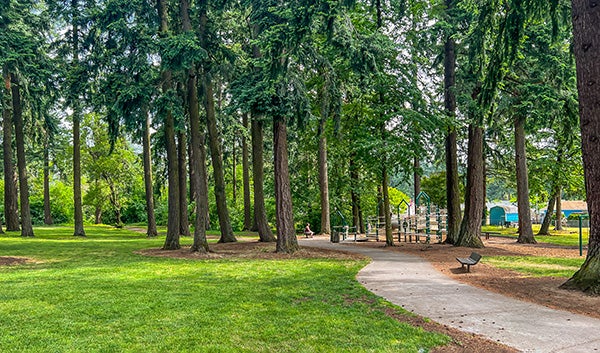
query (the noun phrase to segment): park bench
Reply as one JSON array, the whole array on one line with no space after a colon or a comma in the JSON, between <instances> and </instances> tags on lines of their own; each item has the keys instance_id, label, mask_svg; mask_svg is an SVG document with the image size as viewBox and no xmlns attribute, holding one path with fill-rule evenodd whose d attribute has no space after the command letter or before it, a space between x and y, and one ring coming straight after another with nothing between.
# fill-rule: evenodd
<instances>
[{"instance_id":1,"label":"park bench","mask_svg":"<svg viewBox=\"0 0 600 353\"><path fill-rule=\"evenodd\" d=\"M486 240L488 240L490 237L490 235L497 236L502 234L498 232L483 232L483 236L484 235Z\"/></svg>"},{"instance_id":2,"label":"park bench","mask_svg":"<svg viewBox=\"0 0 600 353\"><path fill-rule=\"evenodd\" d=\"M467 265L467 272L470 272L470 267L471 265L475 265L478 263L482 256L476 252L472 252L470 256L467 258L456 258L459 263L461 263L463 270L465 265Z\"/></svg>"}]
</instances>

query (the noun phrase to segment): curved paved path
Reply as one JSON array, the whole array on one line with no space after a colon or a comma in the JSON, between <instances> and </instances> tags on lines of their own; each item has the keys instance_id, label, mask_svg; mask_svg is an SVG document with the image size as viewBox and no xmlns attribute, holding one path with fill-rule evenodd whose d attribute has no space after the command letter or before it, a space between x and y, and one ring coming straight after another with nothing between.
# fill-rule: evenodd
<instances>
[{"instance_id":1,"label":"curved paved path","mask_svg":"<svg viewBox=\"0 0 600 353\"><path fill-rule=\"evenodd\" d=\"M476 333L525 352L564 353L579 353L600 352L600 320L517 300L461 283L438 272L425 260L419 257L402 253L358 246L352 243L342 243L334 244L323 238L299 239L302 246L334 249L363 254L372 258L372 262L358 273L357 278L367 289L393 303L419 315L464 331Z\"/></svg>"}]
</instances>

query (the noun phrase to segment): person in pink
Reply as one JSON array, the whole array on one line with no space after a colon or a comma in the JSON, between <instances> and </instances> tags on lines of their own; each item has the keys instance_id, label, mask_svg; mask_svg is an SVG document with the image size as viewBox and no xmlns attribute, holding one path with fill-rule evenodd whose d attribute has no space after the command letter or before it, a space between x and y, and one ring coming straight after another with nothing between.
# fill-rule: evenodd
<instances>
[{"instance_id":1,"label":"person in pink","mask_svg":"<svg viewBox=\"0 0 600 353\"><path fill-rule=\"evenodd\" d=\"M310 229L310 225L311 224L307 223L304 229L304 233L306 238L310 237L312 238L314 234L314 232Z\"/></svg>"}]
</instances>

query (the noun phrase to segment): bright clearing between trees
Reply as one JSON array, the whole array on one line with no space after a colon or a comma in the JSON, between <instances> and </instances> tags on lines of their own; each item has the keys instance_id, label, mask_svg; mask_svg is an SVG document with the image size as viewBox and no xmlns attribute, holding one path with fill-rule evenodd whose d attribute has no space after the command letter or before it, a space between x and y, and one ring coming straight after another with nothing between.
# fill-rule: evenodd
<instances>
[{"instance_id":1,"label":"bright clearing between trees","mask_svg":"<svg viewBox=\"0 0 600 353\"><path fill-rule=\"evenodd\" d=\"M355 274L366 262L323 259L274 260L188 260L151 257L134 254L136 250L160 246L164 239L149 239L137 233L105 227L90 227L86 239L72 238L71 227L36 228L36 239L22 239L17 233L0 236L0 253L4 256L25 257L31 260L27 264L0 267L0 352L303 352L421 352L448 342L448 337L425 332L394 320L383 312L392 307L356 283Z\"/></svg>"}]
</instances>

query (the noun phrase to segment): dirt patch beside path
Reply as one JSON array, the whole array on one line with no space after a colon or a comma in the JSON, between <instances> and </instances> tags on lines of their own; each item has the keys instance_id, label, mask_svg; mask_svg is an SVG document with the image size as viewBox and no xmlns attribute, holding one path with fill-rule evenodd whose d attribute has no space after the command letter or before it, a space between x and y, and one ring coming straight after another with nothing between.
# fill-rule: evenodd
<instances>
[{"instance_id":1,"label":"dirt patch beside path","mask_svg":"<svg viewBox=\"0 0 600 353\"><path fill-rule=\"evenodd\" d=\"M30 259L21 257L10 257L0 256L0 267L3 266L21 265L30 262Z\"/></svg>"}]
</instances>

